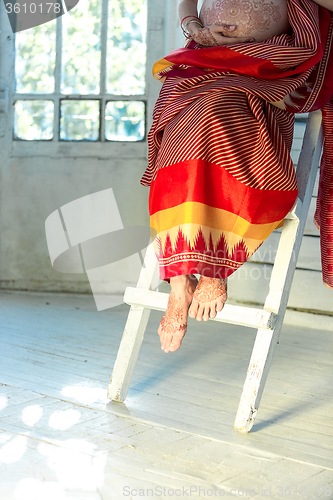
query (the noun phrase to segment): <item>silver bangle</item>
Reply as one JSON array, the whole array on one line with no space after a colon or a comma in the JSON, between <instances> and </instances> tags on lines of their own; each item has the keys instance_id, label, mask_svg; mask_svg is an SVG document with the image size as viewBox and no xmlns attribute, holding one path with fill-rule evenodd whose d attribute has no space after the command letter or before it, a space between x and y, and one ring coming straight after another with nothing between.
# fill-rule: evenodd
<instances>
[{"instance_id":1,"label":"silver bangle","mask_svg":"<svg viewBox=\"0 0 333 500\"><path fill-rule=\"evenodd\" d=\"M185 37L190 39L191 35L187 29L187 25L191 23L192 22L199 24L202 29L203 27L203 26L200 20L194 19L192 19L190 20L182 26L181 26Z\"/></svg>"}]
</instances>

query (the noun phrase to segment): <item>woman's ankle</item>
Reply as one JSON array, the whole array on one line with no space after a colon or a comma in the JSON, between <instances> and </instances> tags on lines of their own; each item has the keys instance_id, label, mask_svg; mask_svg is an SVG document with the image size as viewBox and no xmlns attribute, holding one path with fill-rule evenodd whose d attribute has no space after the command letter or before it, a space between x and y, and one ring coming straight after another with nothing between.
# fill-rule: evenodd
<instances>
[{"instance_id":1,"label":"woman's ankle","mask_svg":"<svg viewBox=\"0 0 333 500\"><path fill-rule=\"evenodd\" d=\"M187 275L177 275L179 276L171 277L170 280L170 284L171 288L175 288L184 287L186 286L187 279Z\"/></svg>"},{"instance_id":2,"label":"woman's ankle","mask_svg":"<svg viewBox=\"0 0 333 500\"><path fill-rule=\"evenodd\" d=\"M189 284L196 284L197 280L197 279L194 275L190 275L186 274L188 275L180 275L173 277L170 278L170 283L171 289L185 289L187 288Z\"/></svg>"}]
</instances>

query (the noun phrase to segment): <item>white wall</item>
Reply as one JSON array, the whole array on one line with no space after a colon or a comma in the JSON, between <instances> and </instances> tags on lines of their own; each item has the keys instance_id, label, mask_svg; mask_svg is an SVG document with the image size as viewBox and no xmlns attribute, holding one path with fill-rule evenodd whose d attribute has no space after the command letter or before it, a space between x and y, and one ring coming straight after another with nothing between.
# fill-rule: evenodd
<instances>
[{"instance_id":1,"label":"white wall","mask_svg":"<svg viewBox=\"0 0 333 500\"><path fill-rule=\"evenodd\" d=\"M114 192L122 220L124 225L144 225L149 227L148 199L149 189L141 185L139 181L147 165L147 144L114 144L110 143L92 144L82 143L32 142L12 141L13 107L12 103L13 87L14 48L12 31L2 1L0 9L0 89L9 89L9 103L7 112L0 112L0 178L0 289L72 291L91 293L90 285L85 274L65 274L56 272L52 267L48 253L45 234L45 221L49 214L63 205L83 196L111 187ZM149 0L148 41L148 78L147 82L148 94L148 124L150 124L153 106L162 85L151 77L151 67L154 62L165 54L164 41L164 0ZM111 286L114 292L119 292L123 287L122 283L133 282L133 269L129 266L118 273L115 267L115 278Z\"/></svg>"}]
</instances>

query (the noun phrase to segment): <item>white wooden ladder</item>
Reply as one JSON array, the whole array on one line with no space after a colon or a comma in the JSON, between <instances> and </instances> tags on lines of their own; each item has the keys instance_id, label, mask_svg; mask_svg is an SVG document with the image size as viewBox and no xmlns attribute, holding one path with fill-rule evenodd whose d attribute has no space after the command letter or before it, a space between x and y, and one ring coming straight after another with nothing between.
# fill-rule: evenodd
<instances>
[{"instance_id":1,"label":"white wooden ladder","mask_svg":"<svg viewBox=\"0 0 333 500\"><path fill-rule=\"evenodd\" d=\"M247 326L258 330L234 425L235 429L242 432L249 432L253 425L259 406L265 383L283 322L301 243L315 181L322 147L321 111L316 111L309 114L296 174L299 193L295 206L285 219L271 276L268 294L263 309L225 304L223 310L210 320ZM136 288L127 287L123 301L131 306L108 389L108 398L121 402L125 400L133 374L146 327L149 319L151 309L166 311L169 294L151 290L151 284L158 269L158 262L151 242L147 249L144 262Z\"/></svg>"}]
</instances>

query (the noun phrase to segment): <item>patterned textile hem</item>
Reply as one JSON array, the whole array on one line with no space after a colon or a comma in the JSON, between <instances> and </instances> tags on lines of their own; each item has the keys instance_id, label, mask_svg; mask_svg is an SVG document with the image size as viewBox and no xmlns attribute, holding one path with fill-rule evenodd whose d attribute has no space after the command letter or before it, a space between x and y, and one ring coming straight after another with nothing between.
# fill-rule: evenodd
<instances>
[{"instance_id":1,"label":"patterned textile hem","mask_svg":"<svg viewBox=\"0 0 333 500\"><path fill-rule=\"evenodd\" d=\"M159 261L161 279L169 281L170 277L182 274L201 274L211 277L226 278L238 269L259 247L274 229L281 226L284 217L293 206L297 193L296 189L288 191L262 190L248 186L238 180L222 167L202 160L191 160L160 169L155 180L152 182L149 199L150 215L150 225L157 234L154 243L154 249Z\"/></svg>"}]
</instances>

